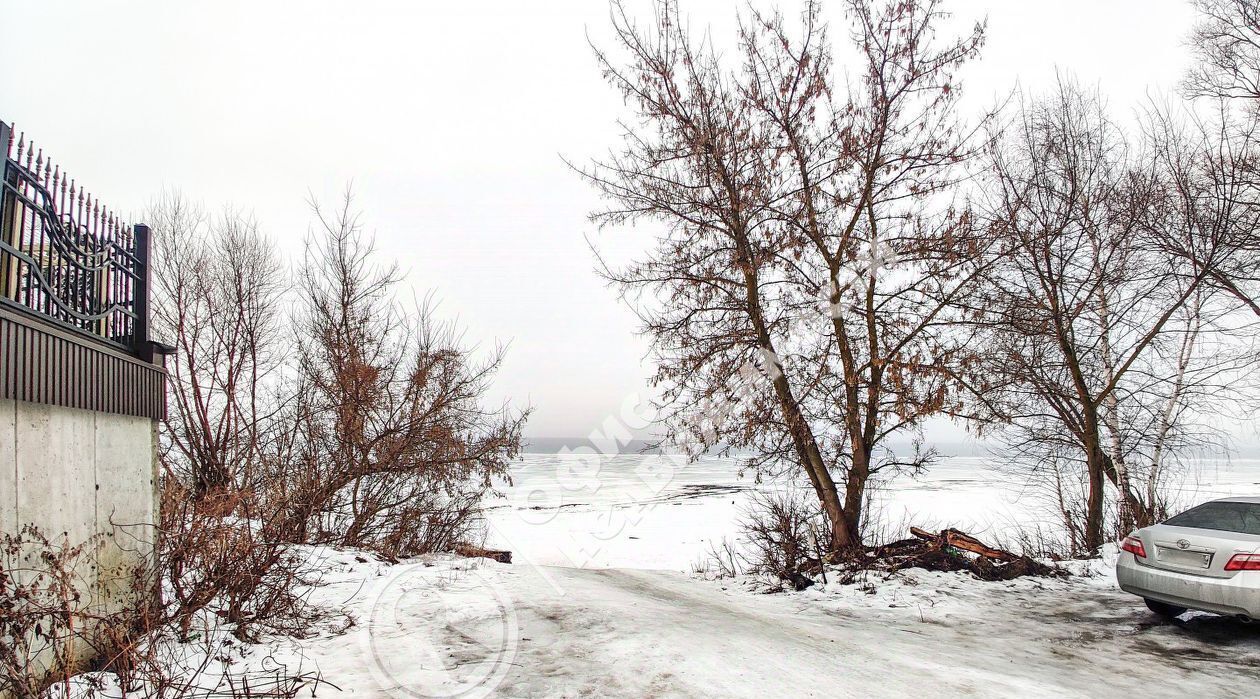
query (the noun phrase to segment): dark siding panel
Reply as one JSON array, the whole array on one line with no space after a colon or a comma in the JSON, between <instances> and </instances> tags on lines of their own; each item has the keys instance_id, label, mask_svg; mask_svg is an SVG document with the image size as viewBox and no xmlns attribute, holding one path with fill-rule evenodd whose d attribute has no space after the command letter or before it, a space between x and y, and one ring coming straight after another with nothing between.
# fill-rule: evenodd
<instances>
[{"instance_id":1,"label":"dark siding panel","mask_svg":"<svg viewBox=\"0 0 1260 699\"><path fill-rule=\"evenodd\" d=\"M0 311L0 398L18 400L160 419L165 417L165 397L166 371L161 367L138 360L112 348L74 335L17 314Z\"/></svg>"}]
</instances>

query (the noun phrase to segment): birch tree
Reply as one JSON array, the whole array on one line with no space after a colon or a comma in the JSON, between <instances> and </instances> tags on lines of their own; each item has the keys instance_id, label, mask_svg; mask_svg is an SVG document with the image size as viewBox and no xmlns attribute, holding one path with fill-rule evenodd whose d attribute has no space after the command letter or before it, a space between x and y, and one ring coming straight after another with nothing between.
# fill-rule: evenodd
<instances>
[{"instance_id":1,"label":"birch tree","mask_svg":"<svg viewBox=\"0 0 1260 699\"><path fill-rule=\"evenodd\" d=\"M1193 194L1203 185L1198 161L1203 154L1181 141L1148 137L1137 149L1108 117L1100 97L1063 80L1052 94L1022 106L993 147L988 185L990 224L1000 260L991 270L981 318L992 329L989 365L997 382L993 397L1006 428L1004 435L1011 453L1033 463L1080 463L1086 477L1084 511L1065 515L1080 518L1080 546L1093 552L1103 544L1109 488L1117 494L1117 527L1146 526L1165 514L1167 503L1161 490L1169 459L1187 448L1205 444L1201 409L1209 396L1225 393L1248 359L1229 339L1239 337L1231 302L1209 280L1220 256L1229 252L1215 227L1223 223L1216 214L1204 216L1206 200Z\"/></svg>"}]
</instances>

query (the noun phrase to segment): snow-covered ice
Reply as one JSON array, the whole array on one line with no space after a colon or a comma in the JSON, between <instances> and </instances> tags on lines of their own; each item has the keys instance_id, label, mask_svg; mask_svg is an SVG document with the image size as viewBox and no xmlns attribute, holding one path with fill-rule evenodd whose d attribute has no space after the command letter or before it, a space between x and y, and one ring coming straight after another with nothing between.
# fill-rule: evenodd
<instances>
[{"instance_id":1,"label":"snow-covered ice","mask_svg":"<svg viewBox=\"0 0 1260 699\"><path fill-rule=\"evenodd\" d=\"M589 454L525 454L513 469L513 485L504 488L502 497L488 504L489 546L512 550L517 561L539 565L649 569L688 571L724 538L735 538L737 523L753 490L797 487L774 481L758 484L751 478L740 478L735 460L705 457L692 464L664 457L627 454L595 458ZM879 486L872 513L884 530L905 537L910 523L930 529L952 526L991 541L1012 541L1020 530L1056 528L1055 516L1035 491L1028 490L1022 472L1001 468L993 457L978 455L947 457L919 478L901 476ZM1195 462L1173 489L1174 499L1188 506L1215 497L1260 493L1260 458Z\"/></svg>"}]
</instances>

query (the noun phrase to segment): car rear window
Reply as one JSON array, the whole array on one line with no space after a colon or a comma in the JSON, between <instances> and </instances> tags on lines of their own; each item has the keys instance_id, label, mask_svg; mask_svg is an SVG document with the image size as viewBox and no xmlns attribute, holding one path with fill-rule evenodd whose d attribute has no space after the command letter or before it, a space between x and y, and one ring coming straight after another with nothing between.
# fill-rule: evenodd
<instances>
[{"instance_id":1,"label":"car rear window","mask_svg":"<svg viewBox=\"0 0 1260 699\"><path fill-rule=\"evenodd\" d=\"M1209 502L1186 511L1165 521L1166 525L1260 535L1260 504L1237 502Z\"/></svg>"}]
</instances>

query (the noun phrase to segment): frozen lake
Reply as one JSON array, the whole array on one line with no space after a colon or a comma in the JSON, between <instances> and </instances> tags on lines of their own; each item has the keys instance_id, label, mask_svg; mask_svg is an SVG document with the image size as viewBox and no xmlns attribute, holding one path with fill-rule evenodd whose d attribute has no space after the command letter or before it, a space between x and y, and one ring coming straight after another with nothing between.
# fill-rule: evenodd
<instances>
[{"instance_id":1,"label":"frozen lake","mask_svg":"<svg viewBox=\"0 0 1260 699\"><path fill-rule=\"evenodd\" d=\"M689 464L659 455L624 454L602 457L572 454L524 454L512 470L514 484L503 489L503 496L488 502L489 546L512 550L519 563L580 567L688 570L707 555L712 545L738 536L738 522L754 489L801 487L782 480L757 484L751 476L739 477L737 460L706 457ZM882 527L903 533L910 523L930 529L951 526L991 539L1006 539L1018 528L1054 528L1055 513L1039 491L1030 487L1019 470L1003 468L993 456L946 457L927 473L916 478L901 475L879 486L872 511ZM1226 495L1260 494L1260 458L1206 459L1192 464L1171 488L1180 502L1188 505Z\"/></svg>"}]
</instances>

